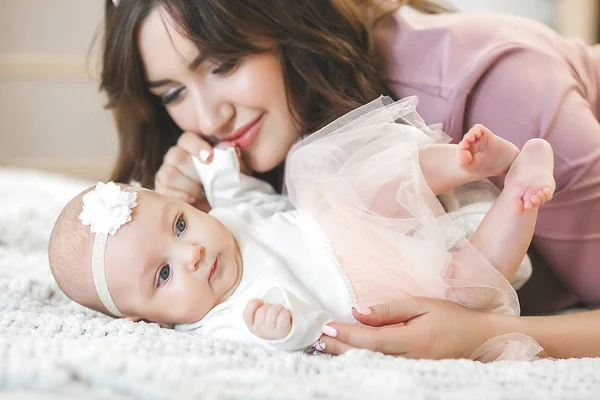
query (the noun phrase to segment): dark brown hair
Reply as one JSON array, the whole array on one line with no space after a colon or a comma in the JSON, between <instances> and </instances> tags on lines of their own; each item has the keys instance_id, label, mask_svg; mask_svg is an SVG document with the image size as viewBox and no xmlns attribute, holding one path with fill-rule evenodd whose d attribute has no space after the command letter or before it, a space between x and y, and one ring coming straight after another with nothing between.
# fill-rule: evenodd
<instances>
[{"instance_id":1,"label":"dark brown hair","mask_svg":"<svg viewBox=\"0 0 600 400\"><path fill-rule=\"evenodd\" d=\"M200 51L210 59L221 61L234 60L249 54L264 52L256 43L266 39L275 44L275 50L281 62L289 107L303 135L312 132L351 110L383 94L392 94L380 75L380 59L373 44L372 30L378 18L406 4L424 12L433 13L448 10L432 0L379 1L369 0L124 0L116 8L110 0L106 0L101 89L108 95L109 105L114 111L120 140L120 153L111 178L116 181L124 182L134 179L151 188L155 175L168 148L175 144L181 132L155 97L146 89L143 66L137 43L138 32L141 24L154 7L161 6L171 15L183 35L195 43ZM262 177L279 190L281 185L280 169ZM387 10L376 4L391 3Z\"/></svg>"}]
</instances>

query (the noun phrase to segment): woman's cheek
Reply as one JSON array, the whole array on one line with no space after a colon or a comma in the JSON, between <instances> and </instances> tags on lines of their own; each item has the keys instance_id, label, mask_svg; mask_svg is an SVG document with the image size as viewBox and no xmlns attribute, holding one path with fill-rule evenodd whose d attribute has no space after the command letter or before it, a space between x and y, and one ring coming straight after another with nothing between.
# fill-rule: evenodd
<instances>
[{"instance_id":1,"label":"woman's cheek","mask_svg":"<svg viewBox=\"0 0 600 400\"><path fill-rule=\"evenodd\" d=\"M167 111L170 117L181 130L185 132L194 132L195 128L193 123L193 119L190 112L186 112L184 104L178 104L168 108Z\"/></svg>"}]
</instances>

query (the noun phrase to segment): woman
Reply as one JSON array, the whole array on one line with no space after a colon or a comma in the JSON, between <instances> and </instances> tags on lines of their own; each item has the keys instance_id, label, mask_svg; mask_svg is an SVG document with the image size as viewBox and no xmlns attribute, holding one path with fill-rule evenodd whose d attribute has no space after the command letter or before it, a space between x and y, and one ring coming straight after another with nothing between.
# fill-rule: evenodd
<instances>
[{"instance_id":1,"label":"woman","mask_svg":"<svg viewBox=\"0 0 600 400\"><path fill-rule=\"evenodd\" d=\"M443 11L432 1L309 0L305 1L197 0L147 0L123 1L118 6L107 0L102 85L116 114L122 149L112 178L119 181L135 179L162 192L203 208L202 188L189 157L194 154L210 163L212 145L225 140L239 147L245 162L255 173L280 189L282 164L293 141L383 93L399 98L417 94L421 100L419 111L429 123L443 122L445 131L456 140L474 123L481 123L519 146L532 137L544 137L555 147L557 191L553 202L541 209L533 243L561 283L540 302L548 312L580 301L590 305L600 304L600 277L596 260L600 246L600 49L562 38L549 29L532 22L507 17L452 14L427 15L408 20L393 11L406 2L425 12ZM538 301L544 293L536 292Z\"/></svg>"}]
</instances>

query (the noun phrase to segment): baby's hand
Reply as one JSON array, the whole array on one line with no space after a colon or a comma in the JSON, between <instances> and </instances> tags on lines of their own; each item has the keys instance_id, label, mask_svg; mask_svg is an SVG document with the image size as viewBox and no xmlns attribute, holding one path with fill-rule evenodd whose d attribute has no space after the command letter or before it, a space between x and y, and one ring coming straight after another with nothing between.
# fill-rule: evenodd
<instances>
[{"instance_id":1,"label":"baby's hand","mask_svg":"<svg viewBox=\"0 0 600 400\"><path fill-rule=\"evenodd\" d=\"M243 316L245 322L251 332L258 337L267 340L277 340L285 338L291 332L292 322L291 312L279 304L274 304L264 303L264 301L259 299L254 299L249 301L244 311Z\"/></svg>"},{"instance_id":2,"label":"baby's hand","mask_svg":"<svg viewBox=\"0 0 600 400\"><path fill-rule=\"evenodd\" d=\"M240 172L243 174L247 175L251 175L252 171L248 166L245 161L242 154L241 150L238 146L234 146L231 142L221 142L214 147L225 150L231 147L234 147L237 156L240 164Z\"/></svg>"}]
</instances>

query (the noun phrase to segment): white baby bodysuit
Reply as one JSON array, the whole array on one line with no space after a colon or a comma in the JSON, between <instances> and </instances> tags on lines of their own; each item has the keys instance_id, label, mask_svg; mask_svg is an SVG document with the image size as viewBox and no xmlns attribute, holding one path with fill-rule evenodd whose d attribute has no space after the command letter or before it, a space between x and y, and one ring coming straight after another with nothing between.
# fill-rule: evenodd
<instances>
[{"instance_id":1,"label":"white baby bodysuit","mask_svg":"<svg viewBox=\"0 0 600 400\"><path fill-rule=\"evenodd\" d=\"M329 248L328 241L311 217L302 211L293 209L286 196L276 194L271 186L253 177L239 173L239 163L234 149L215 149L211 165L205 165L195 160L197 170L204 185L207 198L212 207L210 213L228 228L236 240L241 252L243 271L239 285L228 299L214 308L201 320L193 324L177 325L175 329L185 331L194 331L199 335L253 343L288 351L304 350L320 338L322 326L331 321L352 322L351 308L354 304L353 293ZM279 340L263 340L250 333L243 320L243 311L249 300L259 297L268 303L282 304L292 313L292 330L286 338Z\"/></svg>"}]
</instances>

